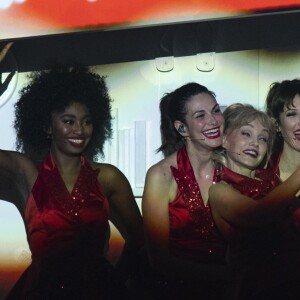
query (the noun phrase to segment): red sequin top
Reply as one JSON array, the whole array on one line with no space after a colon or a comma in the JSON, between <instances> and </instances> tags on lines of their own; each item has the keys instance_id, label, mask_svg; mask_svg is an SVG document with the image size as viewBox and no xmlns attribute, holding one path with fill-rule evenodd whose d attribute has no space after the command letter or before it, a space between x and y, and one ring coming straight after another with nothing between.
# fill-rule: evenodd
<instances>
[{"instance_id":1,"label":"red sequin top","mask_svg":"<svg viewBox=\"0 0 300 300\"><path fill-rule=\"evenodd\" d=\"M81 167L79 175L71 193L67 189L58 169L50 153L39 168L39 173L27 203L25 215L28 242L32 253L32 263L23 274L6 299L80 299L98 297L103 294L109 284L111 267L104 258L104 254L109 234L109 225L108 221L109 205L107 200L98 181L99 168L94 171L84 157L81 157Z\"/></svg>"},{"instance_id":2,"label":"red sequin top","mask_svg":"<svg viewBox=\"0 0 300 300\"><path fill-rule=\"evenodd\" d=\"M280 222L276 222L259 228L241 228L232 224L231 223L232 231L231 229L232 235L230 241L231 264L238 268L247 265L251 265L256 264L253 262L264 262L268 259L274 259L271 257L276 257L281 251L281 246L282 226L283 220ZM226 182L242 194L251 198L255 201L258 201L266 195L280 183L279 177L271 171L263 169L257 170L255 174L256 179L250 178L234 172L224 166L220 175L220 179Z\"/></svg>"},{"instance_id":3,"label":"red sequin top","mask_svg":"<svg viewBox=\"0 0 300 300\"><path fill-rule=\"evenodd\" d=\"M171 170L178 186L176 197L169 205L170 239L169 244L171 254L186 259L202 263L224 263L225 259L226 245L224 240L217 229L211 214L211 210L209 204L205 206L201 196L201 193L198 185L185 147L184 147L177 153L177 162L178 168L171 166Z\"/></svg>"}]
</instances>

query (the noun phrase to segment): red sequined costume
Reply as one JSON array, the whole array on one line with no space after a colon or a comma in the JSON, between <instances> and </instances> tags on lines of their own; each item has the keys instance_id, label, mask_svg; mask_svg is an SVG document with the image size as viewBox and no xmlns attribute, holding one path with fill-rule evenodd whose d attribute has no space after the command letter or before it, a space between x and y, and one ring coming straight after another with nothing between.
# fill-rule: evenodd
<instances>
[{"instance_id":1,"label":"red sequined costume","mask_svg":"<svg viewBox=\"0 0 300 300\"><path fill-rule=\"evenodd\" d=\"M275 151L272 155L267 167L268 170L271 170L280 177L280 170L279 165L282 152L278 151ZM299 201L292 206L291 209L292 214L294 219L294 223L299 232L300 232L300 198Z\"/></svg>"},{"instance_id":2,"label":"red sequined costume","mask_svg":"<svg viewBox=\"0 0 300 300\"><path fill-rule=\"evenodd\" d=\"M23 274L6 299L16 300L51 299L51 300L70 299L117 299L118 285L114 279L111 265L103 257L109 233L109 226L108 221L109 205L97 178L100 169L93 170L85 158L81 156L81 170L71 194L69 193L53 160L50 153L40 167L38 176L27 204L25 215L25 219L29 245L32 253L32 263Z\"/></svg>"},{"instance_id":3,"label":"red sequined costume","mask_svg":"<svg viewBox=\"0 0 300 300\"><path fill-rule=\"evenodd\" d=\"M231 229L232 235L229 241L230 249L230 264L232 265L235 275L235 283L236 289L232 299L246 300L269 299L298 299L299 293L295 293L294 286L295 280L299 280L299 262L300 250L298 238L294 234L293 227L288 217L289 214L287 210L286 215L286 220L277 220L273 223L262 227L249 229L237 227L231 224ZM280 179L276 174L269 170L257 170L255 176L258 179L253 179L236 173L225 167L223 167L220 178L242 194L258 201L272 190L280 183Z\"/></svg>"},{"instance_id":4,"label":"red sequined costume","mask_svg":"<svg viewBox=\"0 0 300 300\"><path fill-rule=\"evenodd\" d=\"M177 162L178 168L171 166L171 170L178 186L176 197L169 205L169 220L170 224L169 243L170 254L177 257L197 263L204 264L218 264L225 265L226 244L224 240L217 229L212 217L209 204L205 207L185 146L177 153ZM157 299L195 299L195 293L199 299L220 299L221 290L224 288L224 282L194 281L183 279L176 279L164 278L158 288L160 295Z\"/></svg>"},{"instance_id":5,"label":"red sequined costume","mask_svg":"<svg viewBox=\"0 0 300 300\"><path fill-rule=\"evenodd\" d=\"M171 166L171 170L178 186L176 197L169 205L170 237L170 252L174 255L183 258L202 263L224 263L225 259L226 245L217 228L212 217L209 204L205 206L201 196L201 193L198 185L185 147L177 153L177 161L178 169ZM215 173L218 173L216 168Z\"/></svg>"}]
</instances>

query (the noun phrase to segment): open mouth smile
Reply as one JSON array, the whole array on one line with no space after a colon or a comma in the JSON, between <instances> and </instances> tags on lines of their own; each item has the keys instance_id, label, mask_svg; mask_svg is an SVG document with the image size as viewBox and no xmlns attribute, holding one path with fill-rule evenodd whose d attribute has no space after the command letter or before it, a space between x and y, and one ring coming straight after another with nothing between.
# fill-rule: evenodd
<instances>
[{"instance_id":1,"label":"open mouth smile","mask_svg":"<svg viewBox=\"0 0 300 300\"><path fill-rule=\"evenodd\" d=\"M202 132L205 137L211 139L212 139L220 137L220 128L218 127L219 128L215 128L208 130Z\"/></svg>"},{"instance_id":2,"label":"open mouth smile","mask_svg":"<svg viewBox=\"0 0 300 300\"><path fill-rule=\"evenodd\" d=\"M258 151L254 150L250 149L252 150L244 150L243 153L254 158L257 158L258 156Z\"/></svg>"},{"instance_id":3,"label":"open mouth smile","mask_svg":"<svg viewBox=\"0 0 300 300\"><path fill-rule=\"evenodd\" d=\"M73 147L80 148L84 145L84 141L86 140L82 139L68 139L68 141Z\"/></svg>"}]
</instances>

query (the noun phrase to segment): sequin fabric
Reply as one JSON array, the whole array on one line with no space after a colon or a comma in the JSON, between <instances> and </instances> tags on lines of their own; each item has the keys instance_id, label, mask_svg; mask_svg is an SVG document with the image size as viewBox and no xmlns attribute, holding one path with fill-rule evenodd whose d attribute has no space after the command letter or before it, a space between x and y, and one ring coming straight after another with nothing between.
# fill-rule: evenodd
<instances>
[{"instance_id":1,"label":"sequin fabric","mask_svg":"<svg viewBox=\"0 0 300 300\"><path fill-rule=\"evenodd\" d=\"M89 165L85 159L81 156L81 166L80 173L74 186L73 190L70 195L62 179L58 169L50 154L39 169L39 178L46 187L45 189L33 189L34 194L43 192L47 194L42 197L38 195L34 195L38 207L41 211L46 208L56 208L67 214L75 219L78 219L78 214L80 210L85 204L86 201L89 197L90 191L93 191L97 183L97 177L99 170L93 170ZM52 201L45 202L44 199L52 199Z\"/></svg>"},{"instance_id":2,"label":"sequin fabric","mask_svg":"<svg viewBox=\"0 0 300 300\"><path fill-rule=\"evenodd\" d=\"M178 152L178 169L172 166L171 167L172 172L174 177L176 181L181 194L185 202L187 208L191 216L195 223L199 226L199 230L203 238L208 240L215 236L215 224L211 214L211 210L209 204L206 207L201 196L200 190L187 154L186 148L185 147ZM217 168L214 173L218 172Z\"/></svg>"},{"instance_id":3,"label":"sequin fabric","mask_svg":"<svg viewBox=\"0 0 300 300\"><path fill-rule=\"evenodd\" d=\"M267 194L277 186L280 182L279 177L274 173L264 169L260 169L256 170L255 175L255 179L244 176L236 173L225 167L223 169L220 174L219 179L224 181L231 185L235 189L240 191L244 195L245 195L254 199L259 199Z\"/></svg>"},{"instance_id":4,"label":"sequin fabric","mask_svg":"<svg viewBox=\"0 0 300 300\"><path fill-rule=\"evenodd\" d=\"M118 292L118 288L109 286L115 283L112 272L112 266L106 261L104 254L107 248L107 243L109 235L109 203L98 180L99 169L94 170L85 158L81 156L81 167L72 192L69 192L50 153L39 167L39 173L27 203L25 213L25 217L28 241L32 255L32 262L11 291L7 299L15 300L32 299L47 299L51 300L64 299L112 299L102 296L106 293Z\"/></svg>"}]
</instances>

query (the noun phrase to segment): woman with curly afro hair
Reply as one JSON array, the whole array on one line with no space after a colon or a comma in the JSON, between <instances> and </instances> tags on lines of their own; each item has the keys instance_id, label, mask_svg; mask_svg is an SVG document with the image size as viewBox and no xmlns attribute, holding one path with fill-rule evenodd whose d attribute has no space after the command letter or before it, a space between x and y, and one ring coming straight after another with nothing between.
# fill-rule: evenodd
<instances>
[{"instance_id":1,"label":"woman with curly afro hair","mask_svg":"<svg viewBox=\"0 0 300 300\"><path fill-rule=\"evenodd\" d=\"M15 107L15 127L17 135L17 149L26 155L5 151L0 151L0 176L20 183L14 183L20 196L6 190L5 186L0 185L1 195L18 206L25 221L27 236L32 255L32 261L6 299L120 299L126 299L127 293L122 282L125 276L124 267L115 268L104 258L109 236L109 219L114 223L125 239L125 250L117 266L128 265L124 260L132 255L143 244L142 219L129 183L120 170L109 164L92 162L97 155L103 155L103 144L111 135L111 100L108 94L105 78L82 67L62 67L33 73L30 77L31 81L20 93L20 98Z\"/></svg>"}]
</instances>

